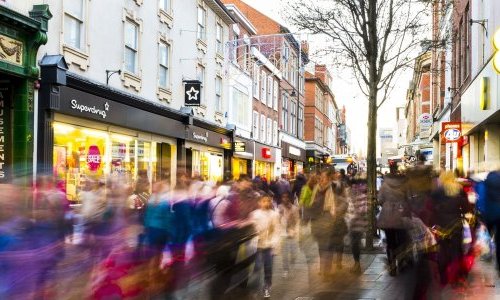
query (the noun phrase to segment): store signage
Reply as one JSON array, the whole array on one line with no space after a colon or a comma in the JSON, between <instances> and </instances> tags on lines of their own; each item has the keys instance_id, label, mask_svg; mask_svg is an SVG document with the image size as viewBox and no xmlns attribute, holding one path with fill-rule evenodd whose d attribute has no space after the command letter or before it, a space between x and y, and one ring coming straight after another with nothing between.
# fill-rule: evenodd
<instances>
[{"instance_id":1,"label":"store signage","mask_svg":"<svg viewBox=\"0 0 500 300\"><path fill-rule=\"evenodd\" d=\"M205 135L201 135L193 131L192 133L193 139L205 142L206 144L208 141L208 132L205 132Z\"/></svg>"},{"instance_id":2,"label":"store signage","mask_svg":"<svg viewBox=\"0 0 500 300\"><path fill-rule=\"evenodd\" d=\"M84 104L80 104L76 99L72 99L74 100L71 100L71 109L80 111L81 112L87 112L92 114L101 116L104 120L105 119L107 115L107 111L108 111L110 106L109 106L108 102L105 102L102 109L97 108L95 105L91 107Z\"/></svg>"},{"instance_id":3,"label":"store signage","mask_svg":"<svg viewBox=\"0 0 500 300\"><path fill-rule=\"evenodd\" d=\"M7 147L6 142L7 139L6 134L7 131L5 127L8 124L6 119L7 115L6 110L8 107L6 103L8 99L7 97L8 88L3 89L3 86L0 90L0 183L6 178L6 165L7 161L6 156L6 151Z\"/></svg>"},{"instance_id":4,"label":"store signage","mask_svg":"<svg viewBox=\"0 0 500 300\"><path fill-rule=\"evenodd\" d=\"M89 148L87 156L87 164L90 171L96 171L100 168L101 164L101 154L99 148L95 145L91 145Z\"/></svg>"},{"instance_id":5,"label":"store signage","mask_svg":"<svg viewBox=\"0 0 500 300\"><path fill-rule=\"evenodd\" d=\"M492 62L493 60L493 67L496 72L500 74L500 28L497 28L493 36L493 45L495 50L494 52Z\"/></svg>"},{"instance_id":6,"label":"store signage","mask_svg":"<svg viewBox=\"0 0 500 300\"><path fill-rule=\"evenodd\" d=\"M461 123L459 122L443 122L442 125L442 140L446 143L455 143L459 141L461 137Z\"/></svg>"},{"instance_id":7,"label":"store signage","mask_svg":"<svg viewBox=\"0 0 500 300\"><path fill-rule=\"evenodd\" d=\"M490 98L490 84L489 77L483 77L482 79L481 77L480 88L481 93L480 98L480 102L479 104L480 110L486 110L489 108Z\"/></svg>"},{"instance_id":8,"label":"store signage","mask_svg":"<svg viewBox=\"0 0 500 300\"><path fill-rule=\"evenodd\" d=\"M244 142L235 142L233 143L234 147L234 152L246 152L246 143Z\"/></svg>"},{"instance_id":9,"label":"store signage","mask_svg":"<svg viewBox=\"0 0 500 300\"><path fill-rule=\"evenodd\" d=\"M20 41L11 38L4 35L0 35L0 60L6 61L6 62L19 65L23 65L23 43Z\"/></svg>"},{"instance_id":10,"label":"store signage","mask_svg":"<svg viewBox=\"0 0 500 300\"><path fill-rule=\"evenodd\" d=\"M184 81L185 91L185 106L200 106L201 102L201 82L196 80L192 80L194 81Z\"/></svg>"},{"instance_id":11,"label":"store signage","mask_svg":"<svg viewBox=\"0 0 500 300\"><path fill-rule=\"evenodd\" d=\"M292 146L289 146L289 154L297 156L301 156L301 152L300 149L296 148Z\"/></svg>"},{"instance_id":12,"label":"store signage","mask_svg":"<svg viewBox=\"0 0 500 300\"><path fill-rule=\"evenodd\" d=\"M272 157L271 153L271 149L269 148L262 148L261 153L263 158L268 159Z\"/></svg>"},{"instance_id":13,"label":"store signage","mask_svg":"<svg viewBox=\"0 0 500 300\"><path fill-rule=\"evenodd\" d=\"M420 131L420 135L419 133L420 138L425 138L429 137L431 132L433 121L432 115L428 113L424 113L419 116Z\"/></svg>"}]
</instances>

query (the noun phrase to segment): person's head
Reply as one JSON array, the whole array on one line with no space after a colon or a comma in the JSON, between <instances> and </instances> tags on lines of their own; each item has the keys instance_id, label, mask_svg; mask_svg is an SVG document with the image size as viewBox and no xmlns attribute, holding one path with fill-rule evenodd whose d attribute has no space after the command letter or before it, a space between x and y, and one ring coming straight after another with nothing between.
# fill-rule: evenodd
<instances>
[{"instance_id":1,"label":"person's head","mask_svg":"<svg viewBox=\"0 0 500 300\"><path fill-rule=\"evenodd\" d=\"M317 184L319 180L319 176L315 174L312 174L309 179L307 183L307 184L311 190L312 189L313 189L316 184Z\"/></svg>"},{"instance_id":2,"label":"person's head","mask_svg":"<svg viewBox=\"0 0 500 300\"><path fill-rule=\"evenodd\" d=\"M191 181L189 177L185 172L180 171L177 173L176 184L175 188L178 189L187 189L189 186Z\"/></svg>"},{"instance_id":3,"label":"person's head","mask_svg":"<svg viewBox=\"0 0 500 300\"><path fill-rule=\"evenodd\" d=\"M442 172L439 177L439 182L441 185L444 191L446 196L452 197L457 196L460 192L462 188L462 187L456 180L454 173L450 171L445 171L447 172Z\"/></svg>"},{"instance_id":4,"label":"person's head","mask_svg":"<svg viewBox=\"0 0 500 300\"><path fill-rule=\"evenodd\" d=\"M266 194L260 197L258 203L260 209L265 210L270 210L272 207L272 200L270 196Z\"/></svg>"},{"instance_id":5,"label":"person's head","mask_svg":"<svg viewBox=\"0 0 500 300\"><path fill-rule=\"evenodd\" d=\"M246 190L251 188L252 186L252 182L248 176L249 175L243 174L241 174L239 179L238 182L238 188L241 190Z\"/></svg>"},{"instance_id":6,"label":"person's head","mask_svg":"<svg viewBox=\"0 0 500 300\"><path fill-rule=\"evenodd\" d=\"M288 192L284 192L281 196L281 201L284 205L288 205L292 203L292 197L291 193L287 191Z\"/></svg>"},{"instance_id":7,"label":"person's head","mask_svg":"<svg viewBox=\"0 0 500 300\"><path fill-rule=\"evenodd\" d=\"M341 168L339 171L340 177L342 179L346 177L346 173L345 169Z\"/></svg>"},{"instance_id":8,"label":"person's head","mask_svg":"<svg viewBox=\"0 0 500 300\"><path fill-rule=\"evenodd\" d=\"M330 170L324 170L320 173L319 180L319 184L321 188L325 188L331 183L332 175Z\"/></svg>"}]
</instances>

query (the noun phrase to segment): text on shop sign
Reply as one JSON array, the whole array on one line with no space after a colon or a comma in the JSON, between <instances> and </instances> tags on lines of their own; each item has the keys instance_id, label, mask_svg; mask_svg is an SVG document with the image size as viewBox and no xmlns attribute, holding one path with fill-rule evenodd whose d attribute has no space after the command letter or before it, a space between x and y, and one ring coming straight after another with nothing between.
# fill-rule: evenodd
<instances>
[{"instance_id":1,"label":"text on shop sign","mask_svg":"<svg viewBox=\"0 0 500 300\"><path fill-rule=\"evenodd\" d=\"M93 171L97 171L100 167L101 163L101 155L98 146L94 145L93 145L89 147L89 148L87 156L87 163L89 170Z\"/></svg>"},{"instance_id":2,"label":"text on shop sign","mask_svg":"<svg viewBox=\"0 0 500 300\"><path fill-rule=\"evenodd\" d=\"M201 135L196 133L197 132L193 132L193 139L198 140L204 141L205 143L208 142L208 132L205 133L205 135Z\"/></svg>"},{"instance_id":3,"label":"text on shop sign","mask_svg":"<svg viewBox=\"0 0 500 300\"><path fill-rule=\"evenodd\" d=\"M0 91L0 179L4 179L6 176L4 167L5 163L5 143L4 118L4 114L5 104L2 93Z\"/></svg>"},{"instance_id":4,"label":"text on shop sign","mask_svg":"<svg viewBox=\"0 0 500 300\"><path fill-rule=\"evenodd\" d=\"M107 101L104 105L104 109L100 109L95 106L95 105L91 107L83 104L78 103L78 101L74 99L72 100L71 101L71 109L73 109L82 112L87 112L93 114L98 115L105 119L107 115L107 111L109 110L109 105Z\"/></svg>"}]
</instances>

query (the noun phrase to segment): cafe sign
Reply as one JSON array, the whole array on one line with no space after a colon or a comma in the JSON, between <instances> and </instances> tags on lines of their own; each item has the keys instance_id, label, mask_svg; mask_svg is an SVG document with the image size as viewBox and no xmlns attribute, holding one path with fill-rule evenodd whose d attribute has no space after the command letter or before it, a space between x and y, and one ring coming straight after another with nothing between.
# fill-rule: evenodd
<instances>
[{"instance_id":1,"label":"cafe sign","mask_svg":"<svg viewBox=\"0 0 500 300\"><path fill-rule=\"evenodd\" d=\"M246 152L246 143L244 142L236 142L232 143L234 144L234 152Z\"/></svg>"},{"instance_id":2,"label":"cafe sign","mask_svg":"<svg viewBox=\"0 0 500 300\"><path fill-rule=\"evenodd\" d=\"M442 140L446 143L455 143L459 141L462 135L461 132L461 123L459 122L443 122L442 125Z\"/></svg>"}]
</instances>

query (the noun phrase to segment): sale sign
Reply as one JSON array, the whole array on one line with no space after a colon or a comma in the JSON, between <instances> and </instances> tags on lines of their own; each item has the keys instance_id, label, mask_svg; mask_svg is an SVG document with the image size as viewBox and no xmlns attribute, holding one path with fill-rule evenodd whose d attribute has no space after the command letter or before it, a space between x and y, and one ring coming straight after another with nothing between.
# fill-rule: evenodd
<instances>
[{"instance_id":1,"label":"sale sign","mask_svg":"<svg viewBox=\"0 0 500 300\"><path fill-rule=\"evenodd\" d=\"M442 122L442 128L441 132L442 136L442 140L446 143L456 143L460 140L462 135L461 132L461 123L459 122Z\"/></svg>"},{"instance_id":2,"label":"sale sign","mask_svg":"<svg viewBox=\"0 0 500 300\"><path fill-rule=\"evenodd\" d=\"M87 164L90 171L96 171L100 168L101 164L101 154L99 148L95 145L91 145L89 148L87 156Z\"/></svg>"}]
</instances>

